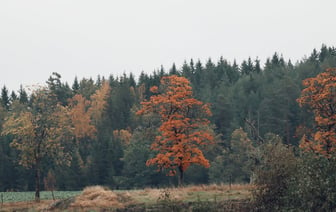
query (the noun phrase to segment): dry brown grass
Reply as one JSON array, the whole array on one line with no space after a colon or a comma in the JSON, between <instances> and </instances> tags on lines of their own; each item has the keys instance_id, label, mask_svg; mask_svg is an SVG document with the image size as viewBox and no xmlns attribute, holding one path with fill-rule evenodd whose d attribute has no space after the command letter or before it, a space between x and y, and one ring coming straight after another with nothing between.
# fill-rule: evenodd
<instances>
[{"instance_id":1,"label":"dry brown grass","mask_svg":"<svg viewBox=\"0 0 336 212\"><path fill-rule=\"evenodd\" d=\"M123 203L119 202L118 195L110 190L105 188L101 186L90 186L92 187L88 187L83 190L82 194L76 197L74 202L70 205L70 207L75 208L122 208L124 207Z\"/></svg>"},{"instance_id":2,"label":"dry brown grass","mask_svg":"<svg viewBox=\"0 0 336 212\"><path fill-rule=\"evenodd\" d=\"M194 201L199 198L203 200L212 200L214 197L218 200L239 199L244 199L249 198L251 194L251 190L253 190L255 186L248 184L232 184L231 186L226 184L212 184L210 185L199 185L180 187L175 187L171 188L161 189L146 188L142 190L136 190L130 191L130 194L135 201L140 202L150 203L154 203L167 192L172 200L183 201Z\"/></svg>"},{"instance_id":3,"label":"dry brown grass","mask_svg":"<svg viewBox=\"0 0 336 212\"><path fill-rule=\"evenodd\" d=\"M254 188L254 185L250 184L234 184L230 185L226 184L212 184L208 185L202 185L182 187L182 190L191 191L221 191L238 190L250 190ZM179 189L178 187L177 189Z\"/></svg>"},{"instance_id":4,"label":"dry brown grass","mask_svg":"<svg viewBox=\"0 0 336 212\"><path fill-rule=\"evenodd\" d=\"M210 185L203 185L179 187L160 189L146 188L142 190L138 190L118 191L114 192L101 186L94 186L85 188L81 194L75 198L71 199L70 201L60 200L61 201L66 201L57 209L61 211L64 209L60 207L66 206L63 208L69 211L86 211L91 210L98 211L108 209L124 208L126 211L129 204L148 205L155 205L161 200L166 200L164 199L168 194L169 200L181 202L215 201L240 200L250 199L251 195L251 191L256 187L249 184L235 184L231 185L221 184L220 185L212 184ZM42 201L39 203L33 202L25 202L5 203L0 207L0 211L15 211L27 209L34 211L40 211L48 208L52 205L53 201L49 200L47 201Z\"/></svg>"},{"instance_id":5,"label":"dry brown grass","mask_svg":"<svg viewBox=\"0 0 336 212\"><path fill-rule=\"evenodd\" d=\"M1 205L0 206L0 211L20 211L25 209L29 209L32 211L41 211L46 208L53 202L55 201L51 200L42 200L39 202L32 201L24 202L16 202L4 203Z\"/></svg>"}]
</instances>

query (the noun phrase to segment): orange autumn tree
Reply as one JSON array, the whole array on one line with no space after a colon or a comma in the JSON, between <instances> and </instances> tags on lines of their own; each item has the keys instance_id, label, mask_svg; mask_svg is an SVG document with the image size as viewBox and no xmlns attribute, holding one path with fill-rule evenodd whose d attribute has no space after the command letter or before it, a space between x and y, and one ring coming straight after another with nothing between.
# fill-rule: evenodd
<instances>
[{"instance_id":1,"label":"orange autumn tree","mask_svg":"<svg viewBox=\"0 0 336 212\"><path fill-rule=\"evenodd\" d=\"M315 118L315 127L310 135L304 135L300 145L303 149L317 153L329 158L335 153L336 149L336 68L329 68L324 72L319 74L315 77L306 79L303 82L303 84L306 88L302 90L301 95L297 100L301 107L303 106L307 106L311 109L314 114Z\"/></svg>"},{"instance_id":2,"label":"orange autumn tree","mask_svg":"<svg viewBox=\"0 0 336 212\"><path fill-rule=\"evenodd\" d=\"M162 77L160 87L154 86L149 90L155 94L147 101L141 102L142 108L136 114L141 115L152 113L158 114L161 119L161 125L158 130L160 134L152 144L151 149L159 152L154 158L148 160L146 165L157 165L160 171L165 170L169 170L169 175L174 176L177 169L179 172L179 184L181 185L183 182L184 173L191 164L198 164L208 168L210 165L199 147L207 145L213 141L213 136L206 126L209 125L209 120L206 118L211 115L209 105L193 98L192 88L189 81L185 78L174 75L170 76Z\"/></svg>"}]
</instances>

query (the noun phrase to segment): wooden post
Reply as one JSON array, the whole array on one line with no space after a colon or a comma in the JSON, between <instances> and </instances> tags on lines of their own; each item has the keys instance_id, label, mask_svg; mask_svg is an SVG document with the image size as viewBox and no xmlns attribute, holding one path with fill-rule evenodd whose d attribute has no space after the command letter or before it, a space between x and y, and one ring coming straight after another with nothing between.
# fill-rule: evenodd
<instances>
[{"instance_id":1,"label":"wooden post","mask_svg":"<svg viewBox=\"0 0 336 212\"><path fill-rule=\"evenodd\" d=\"M229 180L229 187L231 191L232 179L232 175L230 173Z\"/></svg>"}]
</instances>

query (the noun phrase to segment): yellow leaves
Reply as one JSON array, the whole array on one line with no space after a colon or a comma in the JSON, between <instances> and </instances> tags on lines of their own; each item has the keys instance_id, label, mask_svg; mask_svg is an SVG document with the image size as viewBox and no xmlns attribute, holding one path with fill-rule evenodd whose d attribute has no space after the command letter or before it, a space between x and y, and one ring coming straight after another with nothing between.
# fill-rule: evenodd
<instances>
[{"instance_id":1,"label":"yellow leaves","mask_svg":"<svg viewBox=\"0 0 336 212\"><path fill-rule=\"evenodd\" d=\"M93 137L96 131L96 129L91 123L91 115L88 111L88 108L90 104L90 101L85 99L84 97L78 94L77 93L70 101L70 115L74 129L74 134L77 139L83 138L86 137Z\"/></svg>"},{"instance_id":2,"label":"yellow leaves","mask_svg":"<svg viewBox=\"0 0 336 212\"><path fill-rule=\"evenodd\" d=\"M110 92L110 87L108 83L106 81L101 87L101 88L96 91L90 98L91 100L91 104L88 112L91 115L92 119L96 121L96 122L101 119L102 113L105 108L107 104L107 99Z\"/></svg>"},{"instance_id":3,"label":"yellow leaves","mask_svg":"<svg viewBox=\"0 0 336 212\"><path fill-rule=\"evenodd\" d=\"M106 103L106 99L109 92L109 84L105 84L91 96L91 102L80 95L75 95L69 102L69 106L63 106L57 103L55 96L47 89L43 88L33 91L30 107L25 106L17 107L21 110L13 110L4 122L2 133L4 135L12 135L14 138L10 145L20 151L20 164L30 167L46 156L54 159L56 163L65 162L67 165L71 159L70 153L65 152L61 142L65 141L69 142L75 137L78 139L85 137L94 137L96 129L91 120L100 118L101 112L104 108Z\"/></svg>"},{"instance_id":4,"label":"yellow leaves","mask_svg":"<svg viewBox=\"0 0 336 212\"><path fill-rule=\"evenodd\" d=\"M127 130L122 129L120 130L114 130L113 132L113 136L117 139L121 140L123 144L129 145L132 137L132 134Z\"/></svg>"},{"instance_id":5,"label":"yellow leaves","mask_svg":"<svg viewBox=\"0 0 336 212\"><path fill-rule=\"evenodd\" d=\"M30 167L47 155L53 158L60 148L60 142L63 137L62 136L67 130L66 125L67 113L61 105L53 105L52 102L53 98L48 96L48 92L38 90L33 94L32 107L28 108L21 108L27 111L12 111L4 124L2 134L5 135L12 135L14 138L10 145L20 151L20 164L27 167ZM63 161L67 158L63 157Z\"/></svg>"},{"instance_id":6,"label":"yellow leaves","mask_svg":"<svg viewBox=\"0 0 336 212\"><path fill-rule=\"evenodd\" d=\"M13 114L7 118L3 126L2 135L8 135L10 134L15 135L19 135L23 137L30 136L28 135L33 135L34 131L34 127L31 120L32 120L32 114L29 112L23 112L18 115L18 116L15 114Z\"/></svg>"}]
</instances>

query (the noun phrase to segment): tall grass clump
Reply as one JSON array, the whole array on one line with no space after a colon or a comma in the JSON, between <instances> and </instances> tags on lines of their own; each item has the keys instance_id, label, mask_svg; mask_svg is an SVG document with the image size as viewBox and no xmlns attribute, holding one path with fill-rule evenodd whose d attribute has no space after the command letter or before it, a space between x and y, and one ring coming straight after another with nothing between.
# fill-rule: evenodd
<instances>
[{"instance_id":1,"label":"tall grass clump","mask_svg":"<svg viewBox=\"0 0 336 212\"><path fill-rule=\"evenodd\" d=\"M121 208L124 206L119 200L117 194L110 190L101 186L92 186L84 189L81 195L77 196L74 202L69 206L76 208L106 208L104 209L111 208Z\"/></svg>"}]
</instances>

